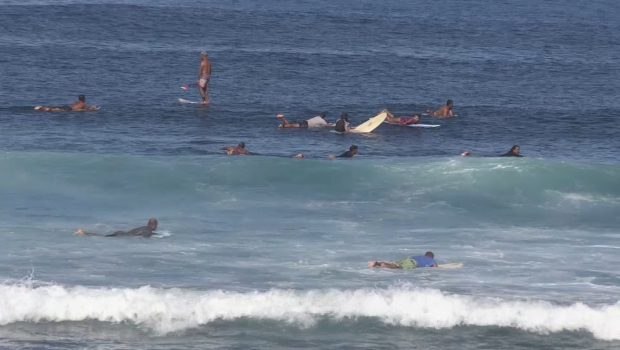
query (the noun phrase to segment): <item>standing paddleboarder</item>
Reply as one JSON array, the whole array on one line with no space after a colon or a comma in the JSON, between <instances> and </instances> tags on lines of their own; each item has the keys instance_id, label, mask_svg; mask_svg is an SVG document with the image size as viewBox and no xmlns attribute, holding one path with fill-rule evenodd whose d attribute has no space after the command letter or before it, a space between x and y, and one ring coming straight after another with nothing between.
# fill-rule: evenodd
<instances>
[{"instance_id":1,"label":"standing paddleboarder","mask_svg":"<svg viewBox=\"0 0 620 350\"><path fill-rule=\"evenodd\" d=\"M209 85L211 74L211 64L208 58L207 53L203 51L201 54L202 59L201 62L196 83L198 85L202 100L201 104L208 104L209 102L208 83Z\"/></svg>"}]
</instances>

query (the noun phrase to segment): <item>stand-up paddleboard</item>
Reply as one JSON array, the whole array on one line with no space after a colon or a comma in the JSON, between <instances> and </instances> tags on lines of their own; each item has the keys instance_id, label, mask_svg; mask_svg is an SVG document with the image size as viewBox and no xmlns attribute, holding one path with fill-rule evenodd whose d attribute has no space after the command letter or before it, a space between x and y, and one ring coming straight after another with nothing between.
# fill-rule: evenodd
<instances>
[{"instance_id":1,"label":"stand-up paddleboard","mask_svg":"<svg viewBox=\"0 0 620 350\"><path fill-rule=\"evenodd\" d=\"M437 268L443 268L450 269L461 268L463 265L463 263L459 262L455 262L451 263L443 264L438 264Z\"/></svg>"},{"instance_id":2,"label":"stand-up paddleboard","mask_svg":"<svg viewBox=\"0 0 620 350\"><path fill-rule=\"evenodd\" d=\"M100 109L102 107L98 106L96 108L92 108L75 110L65 110L51 111L54 112L64 112L69 111L76 112L91 111L95 111ZM33 108L35 109L33 110L42 110L43 106L37 106ZM43 111L45 111L44 109Z\"/></svg>"},{"instance_id":3,"label":"stand-up paddleboard","mask_svg":"<svg viewBox=\"0 0 620 350\"><path fill-rule=\"evenodd\" d=\"M391 125L403 126L415 128L435 128L440 126L441 125L427 124L412 124L404 125L399 123L395 123L384 121L383 123Z\"/></svg>"},{"instance_id":4,"label":"stand-up paddleboard","mask_svg":"<svg viewBox=\"0 0 620 350\"><path fill-rule=\"evenodd\" d=\"M179 102L183 104L199 104L202 102L200 101L192 101L180 98L179 97Z\"/></svg>"},{"instance_id":5,"label":"stand-up paddleboard","mask_svg":"<svg viewBox=\"0 0 620 350\"><path fill-rule=\"evenodd\" d=\"M369 133L381 125L381 124L387 117L387 112L388 111L384 110L374 117L363 123L348 132L357 133Z\"/></svg>"}]
</instances>

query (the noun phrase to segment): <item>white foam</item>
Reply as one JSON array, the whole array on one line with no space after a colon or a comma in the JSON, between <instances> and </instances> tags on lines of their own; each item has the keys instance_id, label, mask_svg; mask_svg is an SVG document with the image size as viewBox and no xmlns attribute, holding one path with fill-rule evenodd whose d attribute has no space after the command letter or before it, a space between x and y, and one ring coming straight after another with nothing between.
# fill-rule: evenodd
<instances>
[{"instance_id":1,"label":"white foam","mask_svg":"<svg viewBox=\"0 0 620 350\"><path fill-rule=\"evenodd\" d=\"M275 320L310 328L319 318L328 318L335 322L346 319L355 320L362 317L374 317L386 324L408 327L434 328L439 329L460 326L487 326L510 327L538 333L585 330L601 340L620 340L620 308L619 304L593 307L580 303L564 306L542 301L513 301L444 294L440 291L431 289L351 290L312 290L308 291L274 290L263 292L242 293L221 291L196 291L173 289L163 290L146 286L136 289L111 289L78 287L13 285L1 284L0 289L0 326L16 322L50 322L96 320L104 322L129 322L162 334L197 327L218 320L232 320L243 318Z\"/></svg>"}]
</instances>

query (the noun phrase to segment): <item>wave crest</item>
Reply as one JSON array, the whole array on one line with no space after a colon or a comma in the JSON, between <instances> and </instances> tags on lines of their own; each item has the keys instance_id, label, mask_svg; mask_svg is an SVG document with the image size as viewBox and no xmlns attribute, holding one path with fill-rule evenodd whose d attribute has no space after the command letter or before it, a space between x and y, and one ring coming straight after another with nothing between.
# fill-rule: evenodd
<instances>
[{"instance_id":1,"label":"wave crest","mask_svg":"<svg viewBox=\"0 0 620 350\"><path fill-rule=\"evenodd\" d=\"M580 303L565 306L557 305L544 301L512 301L447 294L435 289L402 289L380 290L363 289L349 290L320 290L300 291L275 289L263 292L196 291L176 289L158 289L147 286L135 289L117 289L52 286L35 287L24 285L5 285L0 286L0 326L17 322L53 322L95 320L114 323L127 322L150 329L162 335L172 332L198 327L217 320L231 321L242 318L279 321L303 327L312 327L320 318L336 322L347 319L375 318L386 324L399 326L443 329L458 326L491 326L516 328L531 332L544 333L585 330L601 340L620 340L620 308L619 304L593 307Z\"/></svg>"}]
</instances>

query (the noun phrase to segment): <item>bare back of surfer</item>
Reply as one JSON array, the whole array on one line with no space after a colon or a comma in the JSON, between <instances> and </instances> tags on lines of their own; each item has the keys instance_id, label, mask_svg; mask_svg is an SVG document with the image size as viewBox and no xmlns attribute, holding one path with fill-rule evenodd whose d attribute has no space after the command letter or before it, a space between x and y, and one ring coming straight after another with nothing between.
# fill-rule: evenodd
<instances>
[{"instance_id":1,"label":"bare back of surfer","mask_svg":"<svg viewBox=\"0 0 620 350\"><path fill-rule=\"evenodd\" d=\"M429 110L427 111L431 116L436 117L456 117L457 115L453 113L452 108L453 110L453 102L452 100L448 100L446 104L438 109L438 110L433 111Z\"/></svg>"},{"instance_id":2,"label":"bare back of surfer","mask_svg":"<svg viewBox=\"0 0 620 350\"><path fill-rule=\"evenodd\" d=\"M208 86L210 81L211 75L211 64L208 58L207 53L203 51L201 54L201 62L196 83L198 85L202 100L201 104L209 104L209 99Z\"/></svg>"},{"instance_id":3,"label":"bare back of surfer","mask_svg":"<svg viewBox=\"0 0 620 350\"><path fill-rule=\"evenodd\" d=\"M244 142L240 142L237 146L231 147L222 147L221 150L223 150L227 151L227 155L248 155L248 151L245 148L245 144Z\"/></svg>"},{"instance_id":4,"label":"bare back of surfer","mask_svg":"<svg viewBox=\"0 0 620 350\"><path fill-rule=\"evenodd\" d=\"M85 95L78 95L78 101L69 106L54 107L44 106L39 106L35 107L35 110L48 111L69 111L92 110L96 110L100 108L96 106L88 106L85 101Z\"/></svg>"},{"instance_id":5,"label":"bare back of surfer","mask_svg":"<svg viewBox=\"0 0 620 350\"><path fill-rule=\"evenodd\" d=\"M390 123L398 123L402 125L405 125L418 124L418 123L420 119L420 115L414 115L410 118L402 116L403 117L395 117L389 112L387 112L387 114L386 121Z\"/></svg>"},{"instance_id":6,"label":"bare back of surfer","mask_svg":"<svg viewBox=\"0 0 620 350\"><path fill-rule=\"evenodd\" d=\"M158 225L158 221L152 217L148 222L146 226L139 227L126 232L124 231L117 231L113 233L108 235L104 235L93 233L86 232L81 229L77 230L74 234L79 235L95 236L106 237L118 237L137 236L141 236L145 238L148 238L152 236Z\"/></svg>"}]
</instances>

